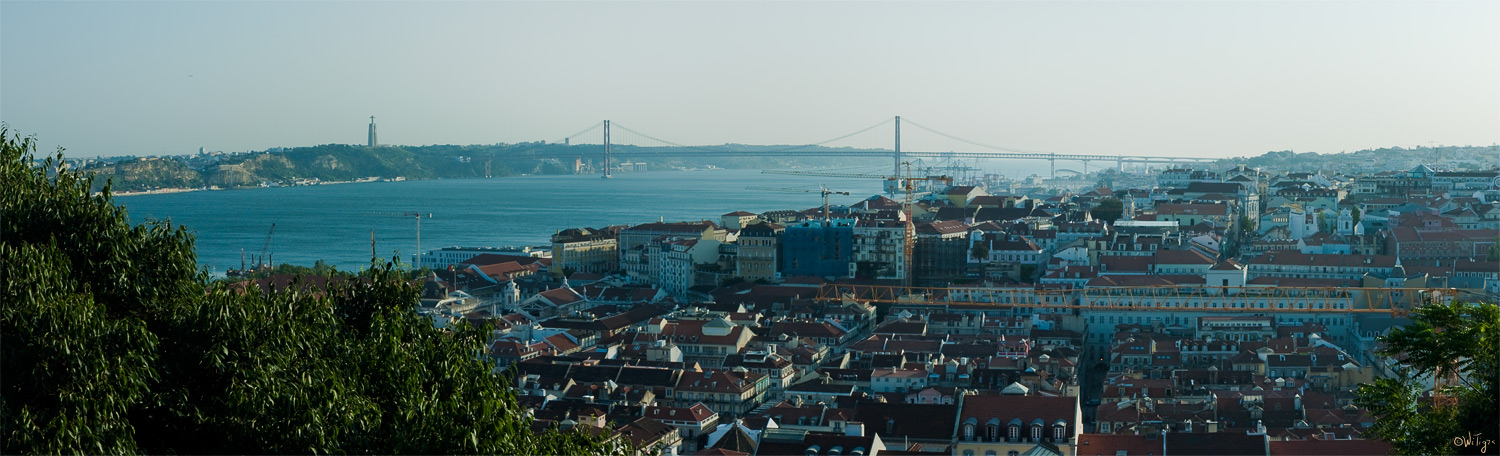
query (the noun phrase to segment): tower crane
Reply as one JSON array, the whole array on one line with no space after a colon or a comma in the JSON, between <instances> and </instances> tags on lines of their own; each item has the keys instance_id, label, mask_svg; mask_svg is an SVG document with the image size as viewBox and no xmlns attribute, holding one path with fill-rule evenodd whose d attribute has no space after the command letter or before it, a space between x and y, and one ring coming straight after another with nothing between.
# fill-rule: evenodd
<instances>
[{"instance_id":1,"label":"tower crane","mask_svg":"<svg viewBox=\"0 0 1500 456\"><path fill-rule=\"evenodd\" d=\"M822 213L825 223L829 218L830 211L829 208L829 195L834 194L850 196L852 193L845 191L834 191L829 189L825 186L820 186L820 189L783 188L781 187L763 187L751 186L746 188L750 190L755 190L794 193L821 193L823 201Z\"/></svg>"},{"instance_id":2,"label":"tower crane","mask_svg":"<svg viewBox=\"0 0 1500 456\"><path fill-rule=\"evenodd\" d=\"M828 172L791 170L762 170L762 174L769 174L792 175L816 177L850 178L863 179L881 179L886 181L883 187L886 192L893 196L896 191L900 188L898 185L898 177L877 174Z\"/></svg>"},{"instance_id":3,"label":"tower crane","mask_svg":"<svg viewBox=\"0 0 1500 456\"><path fill-rule=\"evenodd\" d=\"M866 179L881 179L885 181L883 188L888 195L894 196L897 191L904 191L910 193L915 191L914 186L906 185L912 181L922 181L947 182L950 186L954 180L950 176L929 174L925 177L911 178L911 162L901 162L907 167L906 176L860 173L848 173L792 170L762 170L762 174L795 175L799 176L822 177Z\"/></svg>"},{"instance_id":4,"label":"tower crane","mask_svg":"<svg viewBox=\"0 0 1500 456\"><path fill-rule=\"evenodd\" d=\"M271 259L269 248L270 247L276 224L272 223L265 239L260 253L259 260L265 262L257 264L257 268L263 267L269 269L275 267Z\"/></svg>"},{"instance_id":5,"label":"tower crane","mask_svg":"<svg viewBox=\"0 0 1500 456\"><path fill-rule=\"evenodd\" d=\"M903 191L905 195L902 207L905 225L903 245L903 281L909 284L911 279L915 233L914 217L912 212L914 196L916 192L916 183L920 181L936 182L951 186L954 178L944 175L929 175L922 177L911 177L912 162L905 161L900 164L905 166L905 175L890 176L874 174L785 170L763 170L761 174L776 174L844 178L885 179L885 190L892 195L897 191ZM791 191L813 192L817 190L809 190L787 189ZM826 218L828 211L826 206L826 192L824 213ZM774 190L767 188L751 188L753 189Z\"/></svg>"}]
</instances>

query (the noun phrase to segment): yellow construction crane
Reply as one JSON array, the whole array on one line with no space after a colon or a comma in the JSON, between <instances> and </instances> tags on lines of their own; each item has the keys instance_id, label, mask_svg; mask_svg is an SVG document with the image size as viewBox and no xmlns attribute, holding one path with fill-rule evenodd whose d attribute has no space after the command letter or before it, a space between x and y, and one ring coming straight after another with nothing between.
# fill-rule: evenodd
<instances>
[{"instance_id":1,"label":"yellow construction crane","mask_svg":"<svg viewBox=\"0 0 1500 456\"><path fill-rule=\"evenodd\" d=\"M903 283L907 285L911 282L915 236L915 229L912 209L915 195L917 193L916 183L922 181L952 185L954 179L945 175L931 175L920 177L911 177L911 162L907 161L901 163L905 168L905 176L892 176L872 174L785 170L763 170L762 174L774 174L822 177L869 179L884 179L886 192L893 195L897 191L905 192L902 210L905 220L905 238L903 242ZM826 202L824 212L827 213Z\"/></svg>"}]
</instances>

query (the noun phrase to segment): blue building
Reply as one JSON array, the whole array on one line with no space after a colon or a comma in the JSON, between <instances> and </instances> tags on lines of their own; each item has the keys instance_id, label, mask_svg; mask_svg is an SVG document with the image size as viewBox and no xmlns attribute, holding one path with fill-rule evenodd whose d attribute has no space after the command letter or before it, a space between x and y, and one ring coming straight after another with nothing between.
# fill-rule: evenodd
<instances>
[{"instance_id":1,"label":"blue building","mask_svg":"<svg viewBox=\"0 0 1500 456\"><path fill-rule=\"evenodd\" d=\"M782 240L781 271L783 277L801 276L838 277L849 277L853 254L853 235L854 219L832 219L827 221L821 220L810 220L789 224L783 233Z\"/></svg>"}]
</instances>

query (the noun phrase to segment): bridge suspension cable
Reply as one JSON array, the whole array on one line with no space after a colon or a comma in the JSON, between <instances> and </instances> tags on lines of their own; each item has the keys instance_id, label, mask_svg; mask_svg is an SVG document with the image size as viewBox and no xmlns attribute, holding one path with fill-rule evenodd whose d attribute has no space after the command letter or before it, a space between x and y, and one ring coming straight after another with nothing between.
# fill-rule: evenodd
<instances>
[{"instance_id":1,"label":"bridge suspension cable","mask_svg":"<svg viewBox=\"0 0 1500 456\"><path fill-rule=\"evenodd\" d=\"M602 127L603 121L596 123L587 128L572 135L564 137L564 141L559 142L571 142L572 139L588 134Z\"/></svg>"},{"instance_id":2,"label":"bridge suspension cable","mask_svg":"<svg viewBox=\"0 0 1500 456\"><path fill-rule=\"evenodd\" d=\"M629 128L616 122L612 122L610 126L623 130L641 137L655 141L659 143L681 148L708 153L723 154L725 150L714 150L699 146L690 146L666 140L649 135ZM638 153L636 155L644 155Z\"/></svg>"},{"instance_id":3,"label":"bridge suspension cable","mask_svg":"<svg viewBox=\"0 0 1500 456\"><path fill-rule=\"evenodd\" d=\"M996 146L966 139L939 131L933 129L907 119L902 120L906 123L932 133L954 140L980 147L1009 152L1040 154L1048 154L1052 152L1039 151Z\"/></svg>"},{"instance_id":4,"label":"bridge suspension cable","mask_svg":"<svg viewBox=\"0 0 1500 456\"><path fill-rule=\"evenodd\" d=\"M895 120L892 117L875 124L857 131L820 142L786 147L781 149L773 149L767 151L769 152L781 152L794 150L798 148L820 146L837 141L849 138L889 124Z\"/></svg>"},{"instance_id":5,"label":"bridge suspension cable","mask_svg":"<svg viewBox=\"0 0 1500 456\"><path fill-rule=\"evenodd\" d=\"M754 151L754 153L762 154L794 151L803 148L816 147L849 138L879 128L892 122L894 119L887 119L875 124L850 133L814 143L795 145L780 148L776 148ZM642 137L667 145L714 153L737 152L733 147L717 147L710 149L698 146L690 146L666 140L643 133L629 128L616 122L612 126Z\"/></svg>"}]
</instances>

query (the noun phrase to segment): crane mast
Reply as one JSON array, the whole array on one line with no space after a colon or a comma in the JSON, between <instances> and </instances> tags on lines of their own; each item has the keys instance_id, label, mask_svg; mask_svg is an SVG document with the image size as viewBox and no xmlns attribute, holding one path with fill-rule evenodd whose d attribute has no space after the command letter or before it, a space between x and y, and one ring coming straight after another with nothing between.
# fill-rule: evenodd
<instances>
[{"instance_id":1,"label":"crane mast","mask_svg":"<svg viewBox=\"0 0 1500 456\"><path fill-rule=\"evenodd\" d=\"M274 267L271 257L270 248L276 224L272 223L265 239L261 250L257 267L264 267L269 269Z\"/></svg>"}]
</instances>

